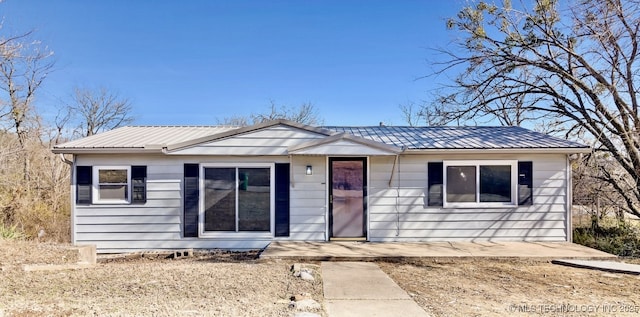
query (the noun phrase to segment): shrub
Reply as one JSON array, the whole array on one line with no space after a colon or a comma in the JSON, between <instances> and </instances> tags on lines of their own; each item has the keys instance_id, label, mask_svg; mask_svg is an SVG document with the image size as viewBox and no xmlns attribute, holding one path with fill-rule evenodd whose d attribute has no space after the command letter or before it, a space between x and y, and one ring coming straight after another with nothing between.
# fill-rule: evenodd
<instances>
[{"instance_id":1,"label":"shrub","mask_svg":"<svg viewBox=\"0 0 640 317\"><path fill-rule=\"evenodd\" d=\"M578 227L574 229L573 240L575 243L583 245L616 255L628 257L640 257L640 233L638 229L627 222L621 222L616 226L610 226L606 227L595 224L589 227Z\"/></svg>"},{"instance_id":2,"label":"shrub","mask_svg":"<svg viewBox=\"0 0 640 317\"><path fill-rule=\"evenodd\" d=\"M22 240L26 238L26 235L19 229L17 225L10 226L6 226L4 223L0 223L0 238L7 240Z\"/></svg>"},{"instance_id":3,"label":"shrub","mask_svg":"<svg viewBox=\"0 0 640 317\"><path fill-rule=\"evenodd\" d=\"M67 242L70 240L69 165L64 162L50 151L49 145L42 142L37 138L29 139L24 148L19 146L16 135L0 131L0 157L3 161L0 165L0 175L4 176L0 180L0 224L3 224L3 232L19 232L22 239L38 239L42 241ZM25 174L23 163L25 158L29 160Z\"/></svg>"}]
</instances>

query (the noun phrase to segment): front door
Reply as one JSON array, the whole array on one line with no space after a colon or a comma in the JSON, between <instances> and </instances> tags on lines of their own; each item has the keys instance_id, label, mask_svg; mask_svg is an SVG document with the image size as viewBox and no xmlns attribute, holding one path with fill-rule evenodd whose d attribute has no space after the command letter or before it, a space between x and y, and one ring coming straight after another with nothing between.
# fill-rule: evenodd
<instances>
[{"instance_id":1,"label":"front door","mask_svg":"<svg viewBox=\"0 0 640 317\"><path fill-rule=\"evenodd\" d=\"M366 207L366 158L330 158L329 161L330 182L329 186L330 220L330 238L366 238L366 219L365 215Z\"/></svg>"}]
</instances>

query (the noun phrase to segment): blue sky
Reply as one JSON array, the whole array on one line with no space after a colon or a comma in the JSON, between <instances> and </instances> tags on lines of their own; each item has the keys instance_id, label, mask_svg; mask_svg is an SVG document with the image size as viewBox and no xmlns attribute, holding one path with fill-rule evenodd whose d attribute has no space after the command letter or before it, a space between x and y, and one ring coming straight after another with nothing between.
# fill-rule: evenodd
<instances>
[{"instance_id":1,"label":"blue sky","mask_svg":"<svg viewBox=\"0 0 640 317\"><path fill-rule=\"evenodd\" d=\"M381 120L388 124L403 125L399 104L430 99L434 90L444 78L417 79L430 73L433 69L429 62L435 53L430 48L447 46L452 35L447 32L444 21L463 5L463 1L351 1L155 1L5 0L0 6L4 22L2 33L35 30L34 37L45 43L55 52L56 70L50 75L37 100L38 107L51 109L68 99L74 87L106 87L132 100L137 125L211 125L226 117L268 111L271 100L277 105L294 106L309 102L315 105L326 125L377 125Z\"/></svg>"}]
</instances>

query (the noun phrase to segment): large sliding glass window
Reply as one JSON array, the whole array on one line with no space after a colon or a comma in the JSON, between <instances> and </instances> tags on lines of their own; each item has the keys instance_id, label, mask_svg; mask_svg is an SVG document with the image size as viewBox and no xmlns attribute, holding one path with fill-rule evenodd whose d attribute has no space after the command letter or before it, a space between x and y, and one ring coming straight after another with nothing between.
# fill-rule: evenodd
<instances>
[{"instance_id":1,"label":"large sliding glass window","mask_svg":"<svg viewBox=\"0 0 640 317\"><path fill-rule=\"evenodd\" d=\"M203 166L202 194L203 233L212 232L270 232L273 206L273 187L272 167L252 166L233 167Z\"/></svg>"},{"instance_id":2,"label":"large sliding glass window","mask_svg":"<svg viewBox=\"0 0 640 317\"><path fill-rule=\"evenodd\" d=\"M446 202L452 203L461 202L476 202L476 166L461 166L455 165L453 166L447 166L446 171L447 178L446 179L447 183L446 188Z\"/></svg>"},{"instance_id":3,"label":"large sliding glass window","mask_svg":"<svg viewBox=\"0 0 640 317\"><path fill-rule=\"evenodd\" d=\"M240 185L238 191L238 231L270 231L271 190L270 168L239 168L238 171Z\"/></svg>"},{"instance_id":4,"label":"large sliding glass window","mask_svg":"<svg viewBox=\"0 0 640 317\"><path fill-rule=\"evenodd\" d=\"M513 195L514 195L512 183L512 165L480 165L479 176L480 174L479 199L480 202L498 202L509 203L513 201Z\"/></svg>"},{"instance_id":5,"label":"large sliding glass window","mask_svg":"<svg viewBox=\"0 0 640 317\"><path fill-rule=\"evenodd\" d=\"M445 185L443 207L494 207L516 205L517 189L517 161L444 161Z\"/></svg>"},{"instance_id":6,"label":"large sliding glass window","mask_svg":"<svg viewBox=\"0 0 640 317\"><path fill-rule=\"evenodd\" d=\"M236 231L236 168L204 168L204 188L205 220L205 231Z\"/></svg>"}]
</instances>

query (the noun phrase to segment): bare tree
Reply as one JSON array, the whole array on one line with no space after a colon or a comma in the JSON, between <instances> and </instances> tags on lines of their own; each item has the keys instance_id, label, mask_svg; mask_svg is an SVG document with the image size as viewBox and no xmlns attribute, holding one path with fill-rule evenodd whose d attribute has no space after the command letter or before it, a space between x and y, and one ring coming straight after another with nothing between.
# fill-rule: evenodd
<instances>
[{"instance_id":1,"label":"bare tree","mask_svg":"<svg viewBox=\"0 0 640 317\"><path fill-rule=\"evenodd\" d=\"M498 119L509 117L503 124L521 124L528 120L539 123L554 122L566 135L581 134L591 140L599 162L606 157L611 157L616 164L601 164L594 177L615 189L625 201L625 210L640 217L640 126L638 90L639 80L640 0L578 0L559 3L555 0L536 0L530 8L523 1L516 10L508 0L501 6L480 2L462 8L457 16L447 21L447 27L458 34L457 46L442 51L448 56L439 73L459 72L448 94L444 94L439 101L451 110L444 114L450 119L475 120L479 118Z\"/></svg>"},{"instance_id":2,"label":"bare tree","mask_svg":"<svg viewBox=\"0 0 640 317\"><path fill-rule=\"evenodd\" d=\"M20 232L18 236L31 237L45 229L49 238L64 241L69 239L69 167L50 151L49 140L44 136L47 126L40 116L41 110L36 104L37 95L54 66L53 52L38 41L32 38L33 34L29 32L18 35L6 34L0 25L0 53L0 176L0 226L7 226Z\"/></svg>"},{"instance_id":3,"label":"bare tree","mask_svg":"<svg viewBox=\"0 0 640 317\"><path fill-rule=\"evenodd\" d=\"M80 119L76 133L82 136L90 136L100 132L109 130L131 123L135 119L131 116L132 106L129 100L121 97L116 93L111 92L104 88L93 90L85 88L74 88L73 104L70 107L71 112Z\"/></svg>"},{"instance_id":4,"label":"bare tree","mask_svg":"<svg viewBox=\"0 0 640 317\"><path fill-rule=\"evenodd\" d=\"M217 123L221 125L235 126L239 127L252 125L251 124L251 118L248 116L234 115L230 117L226 117L223 119L218 121Z\"/></svg>"},{"instance_id":5,"label":"bare tree","mask_svg":"<svg viewBox=\"0 0 640 317\"><path fill-rule=\"evenodd\" d=\"M320 117L316 108L312 103L304 103L297 107L278 106L271 100L269 112L263 113L254 113L247 116L233 116L219 120L219 124L242 126L252 125L273 120L284 119L304 124L313 125L318 125L323 123L323 121Z\"/></svg>"},{"instance_id":6,"label":"bare tree","mask_svg":"<svg viewBox=\"0 0 640 317\"><path fill-rule=\"evenodd\" d=\"M417 103L409 100L407 103L399 105L401 111L405 121L410 126L419 126L423 125L430 126L441 126L450 123L444 114L445 112L440 103L434 103L430 104L425 102L421 103Z\"/></svg>"},{"instance_id":7,"label":"bare tree","mask_svg":"<svg viewBox=\"0 0 640 317\"><path fill-rule=\"evenodd\" d=\"M0 36L0 89L2 93L0 100L0 123L7 130L12 131L16 134L21 150L25 151L29 133L39 127L39 119L33 104L36 92L54 66L54 62L52 58L53 52L39 42L30 39L31 32L20 35L6 38ZM29 174L29 161L25 153L23 157L23 172L26 180Z\"/></svg>"}]
</instances>

